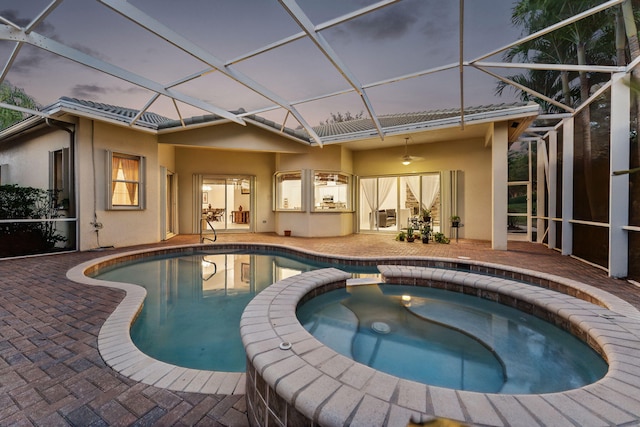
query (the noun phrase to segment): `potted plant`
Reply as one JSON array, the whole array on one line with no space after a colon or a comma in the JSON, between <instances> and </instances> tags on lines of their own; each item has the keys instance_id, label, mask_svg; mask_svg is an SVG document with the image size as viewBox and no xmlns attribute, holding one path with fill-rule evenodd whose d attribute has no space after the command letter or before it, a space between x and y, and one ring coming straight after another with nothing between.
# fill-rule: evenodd
<instances>
[{"instance_id":1,"label":"potted plant","mask_svg":"<svg viewBox=\"0 0 640 427\"><path fill-rule=\"evenodd\" d=\"M423 220L423 222L429 223L431 218L431 213L430 209L429 209L423 208L425 209L422 209L421 213Z\"/></svg>"},{"instance_id":2,"label":"potted plant","mask_svg":"<svg viewBox=\"0 0 640 427\"><path fill-rule=\"evenodd\" d=\"M396 236L396 241L404 241L406 236L405 232L404 231L400 231Z\"/></svg>"},{"instance_id":3,"label":"potted plant","mask_svg":"<svg viewBox=\"0 0 640 427\"><path fill-rule=\"evenodd\" d=\"M427 244L429 243L430 233L430 229L429 225L425 225L422 229L421 231L421 235L422 243Z\"/></svg>"},{"instance_id":4,"label":"potted plant","mask_svg":"<svg viewBox=\"0 0 640 427\"><path fill-rule=\"evenodd\" d=\"M454 215L450 217L451 221L452 227L457 228L459 227L460 221L460 217L456 215Z\"/></svg>"},{"instance_id":5,"label":"potted plant","mask_svg":"<svg viewBox=\"0 0 640 427\"><path fill-rule=\"evenodd\" d=\"M434 233L434 240L436 243L440 243L447 244L450 242L450 239L446 237L443 233L439 232L435 232L437 233Z\"/></svg>"},{"instance_id":6,"label":"potted plant","mask_svg":"<svg viewBox=\"0 0 640 427\"><path fill-rule=\"evenodd\" d=\"M413 227L411 227L411 226L407 228L407 233L406 238L407 242L413 242L415 239Z\"/></svg>"}]
</instances>

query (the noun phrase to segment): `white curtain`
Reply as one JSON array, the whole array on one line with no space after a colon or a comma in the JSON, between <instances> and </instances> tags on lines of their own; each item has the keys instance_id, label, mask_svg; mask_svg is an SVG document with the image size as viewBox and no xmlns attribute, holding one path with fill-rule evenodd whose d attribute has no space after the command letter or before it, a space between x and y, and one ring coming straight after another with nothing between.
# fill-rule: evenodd
<instances>
[{"instance_id":1,"label":"white curtain","mask_svg":"<svg viewBox=\"0 0 640 427\"><path fill-rule=\"evenodd\" d=\"M397 177L382 177L378 179L378 191L379 205L377 206L382 206L393 188L397 181Z\"/></svg>"},{"instance_id":2,"label":"white curtain","mask_svg":"<svg viewBox=\"0 0 640 427\"><path fill-rule=\"evenodd\" d=\"M369 208L369 223L370 229L374 229L374 213L376 209L376 179L374 178L372 179L361 179L360 182L362 192Z\"/></svg>"},{"instance_id":3,"label":"white curtain","mask_svg":"<svg viewBox=\"0 0 640 427\"><path fill-rule=\"evenodd\" d=\"M406 177L405 178L406 182L410 190L417 199L420 192L420 176L408 176Z\"/></svg>"},{"instance_id":4,"label":"white curtain","mask_svg":"<svg viewBox=\"0 0 640 427\"><path fill-rule=\"evenodd\" d=\"M440 183L439 174L428 175L422 176L422 208L430 209L434 202L439 192L440 188Z\"/></svg>"}]
</instances>

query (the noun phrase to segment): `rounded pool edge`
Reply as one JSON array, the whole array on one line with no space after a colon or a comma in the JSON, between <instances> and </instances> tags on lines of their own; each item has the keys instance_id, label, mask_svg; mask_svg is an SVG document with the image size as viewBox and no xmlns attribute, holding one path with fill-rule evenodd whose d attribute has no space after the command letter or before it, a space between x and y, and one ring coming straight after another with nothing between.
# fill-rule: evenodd
<instances>
[{"instance_id":1,"label":"rounded pool edge","mask_svg":"<svg viewBox=\"0 0 640 427\"><path fill-rule=\"evenodd\" d=\"M101 286L123 290L126 294L114 311L110 314L101 328L98 337L98 350L105 363L111 368L127 378L146 384L175 391L192 392L210 394L240 395L245 394L246 374L242 372L222 372L181 367L155 359L140 351L131 338L129 329L142 308L147 291L141 286L127 283L99 280L87 276L87 274L115 264L155 256L173 254L189 254L201 249L203 245L182 245L153 250L139 250L110 255L84 262L67 271L67 278L78 283L95 286Z\"/></svg>"},{"instance_id":2,"label":"rounded pool edge","mask_svg":"<svg viewBox=\"0 0 640 427\"><path fill-rule=\"evenodd\" d=\"M379 267L384 277L398 283L421 285L420 281L445 281L454 285L474 288L481 292L494 292L535 305L570 323L572 330L582 330L592 345L600 349L610 366L606 375L596 382L577 389L547 394L495 394L464 391L432 386L392 376L361 364L328 348L305 330L296 318L295 309L302 300L344 286L350 275L334 268L312 271L277 282L255 297L247 306L241 320L241 334L247 357L247 405L251 426L265 425L265 417L275 418L283 425L296 425L303 420L325 426L354 424L359 425L406 426L413 415L419 418L441 417L471 424L496 426L509 425L615 425L640 421L640 402L632 397L640 395L640 357L632 353L640 347L640 313L625 303L616 308L625 311L626 315L564 294L511 280L458 271L444 271L433 268L385 265ZM283 342L291 343L291 348L285 351L278 346ZM615 306L620 302L614 296L607 301Z\"/></svg>"},{"instance_id":3,"label":"rounded pool edge","mask_svg":"<svg viewBox=\"0 0 640 427\"><path fill-rule=\"evenodd\" d=\"M625 344L614 334L607 336L607 330L601 330L599 343L604 350L610 365L609 372L603 380L584 388L565 393L523 396L537 399L527 411L516 395L489 395L430 387L393 377L377 371L367 384L373 390L357 403L358 414L372 421L384 407L386 425L406 425L409 415L421 413L420 409L426 402L426 386L430 391L425 414L455 418L463 401L466 413L473 414L467 422L491 425L492 416L481 416L484 409L510 411L520 420L543 410L548 425L566 418L565 412L555 408L571 403L585 413L576 419L591 421L599 420L598 425L607 423L571 398L567 393L585 393L573 397L586 399L591 404L606 411L613 425L640 419L629 406L639 404L631 396L638 395L639 362L631 353L640 348L640 314L631 304L602 290L566 278L493 263L445 258L405 257L380 257L376 258L332 256L275 244L224 243L183 245L133 251L109 255L79 264L68 271L66 276L71 280L88 285L112 287L125 291L126 295L102 327L98 339L98 348L107 365L129 378L143 383L174 390L205 393L230 394L246 394L246 374L206 371L178 367L151 358L138 350L130 339L129 328L142 306L146 293L143 287L131 284L101 281L87 277L86 273L121 262L152 256L175 254L187 254L208 249L273 249L322 260L333 259L360 264L404 264L400 269L415 263L445 268L461 268L465 271L496 274L519 280L526 280L544 288L558 289L603 306L626 319L629 328L636 331L633 343ZM345 375L345 366L357 363L339 355L318 343L322 350L313 346L308 349L324 363L334 359L338 364L323 365L328 374L338 372ZM346 397L331 405L324 405L322 413L323 424L330 425L338 424L351 400ZM290 325L295 331L284 334L293 336L291 349L281 350L277 341L278 351L293 354L301 350L299 342L313 338L296 322L295 305L291 311L295 322ZM295 396L297 412L314 404L309 393L298 392ZM396 403L380 404L390 388L397 391L397 398L415 403L401 406ZM250 333L242 327L243 341L253 335L256 342L264 341L262 332ZM308 379L309 371L301 366L300 377L294 376L300 381ZM350 382L340 390L340 395L344 393L357 383ZM294 276L295 282L305 282L308 277ZM353 375L360 368L351 368L348 375ZM272 286L260 294L273 293ZM316 396L326 396L321 388ZM616 352L620 346L628 352ZM444 276L452 272L440 271Z\"/></svg>"}]
</instances>

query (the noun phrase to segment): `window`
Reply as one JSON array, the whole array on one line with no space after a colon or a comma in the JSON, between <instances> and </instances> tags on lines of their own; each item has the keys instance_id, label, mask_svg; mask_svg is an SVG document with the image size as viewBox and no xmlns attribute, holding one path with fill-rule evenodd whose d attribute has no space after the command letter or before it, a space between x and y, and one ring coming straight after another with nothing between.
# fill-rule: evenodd
<instances>
[{"instance_id":1,"label":"window","mask_svg":"<svg viewBox=\"0 0 640 427\"><path fill-rule=\"evenodd\" d=\"M292 172L278 172L275 175L276 210L299 211L303 210L302 200L303 188L302 171L294 171Z\"/></svg>"},{"instance_id":2,"label":"window","mask_svg":"<svg viewBox=\"0 0 640 427\"><path fill-rule=\"evenodd\" d=\"M322 171L316 171L314 174L314 210L319 212L342 211L346 211L351 210L351 176L343 173Z\"/></svg>"},{"instance_id":3,"label":"window","mask_svg":"<svg viewBox=\"0 0 640 427\"><path fill-rule=\"evenodd\" d=\"M145 158L141 156L129 155L109 152L108 159L109 182L110 182L108 193L109 195L109 209L144 209L144 192Z\"/></svg>"},{"instance_id":4,"label":"window","mask_svg":"<svg viewBox=\"0 0 640 427\"><path fill-rule=\"evenodd\" d=\"M49 189L53 190L56 199L55 202L56 206L61 209L69 209L70 199L70 153L68 148L58 150L49 152L50 169L49 184Z\"/></svg>"},{"instance_id":5,"label":"window","mask_svg":"<svg viewBox=\"0 0 640 427\"><path fill-rule=\"evenodd\" d=\"M7 164L3 164L1 165L0 166L0 185L8 185L9 183L9 165Z\"/></svg>"}]
</instances>

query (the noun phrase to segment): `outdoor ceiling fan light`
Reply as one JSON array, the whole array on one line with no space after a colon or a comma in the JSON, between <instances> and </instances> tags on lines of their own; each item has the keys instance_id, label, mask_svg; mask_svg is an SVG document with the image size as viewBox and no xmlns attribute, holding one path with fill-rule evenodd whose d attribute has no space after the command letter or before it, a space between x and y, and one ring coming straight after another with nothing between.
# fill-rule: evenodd
<instances>
[{"instance_id":1,"label":"outdoor ceiling fan light","mask_svg":"<svg viewBox=\"0 0 640 427\"><path fill-rule=\"evenodd\" d=\"M411 156L408 155L408 137L405 137L405 153L403 157L402 158L402 164L405 165L405 166L410 164L411 162Z\"/></svg>"}]
</instances>

